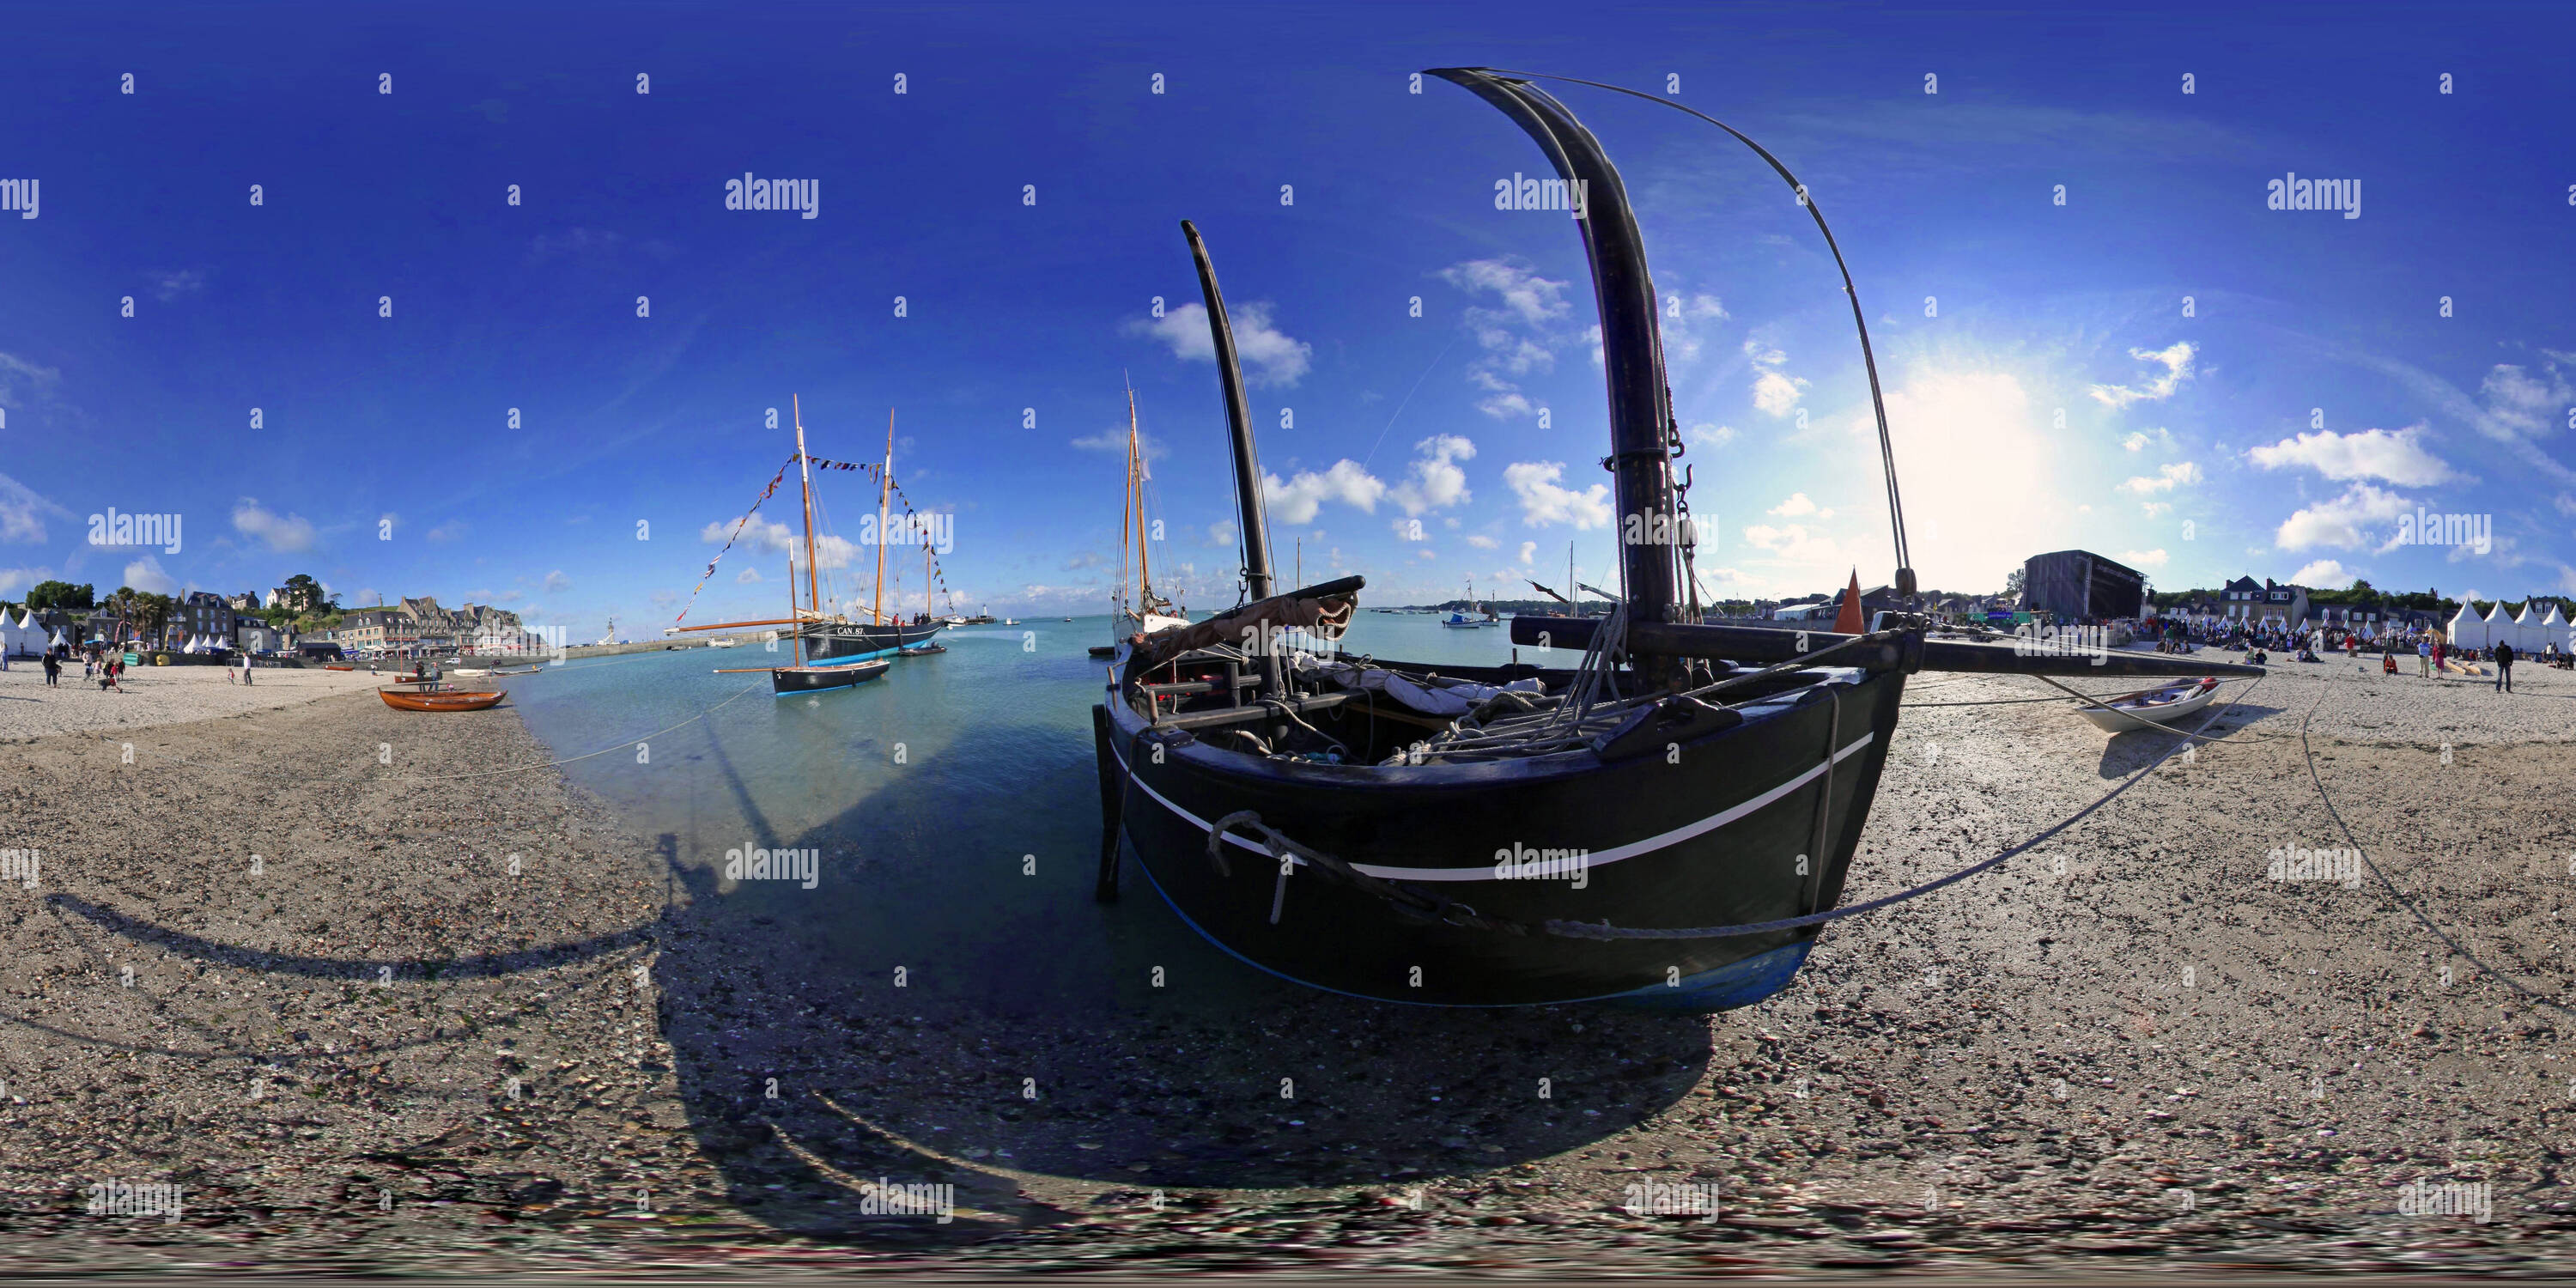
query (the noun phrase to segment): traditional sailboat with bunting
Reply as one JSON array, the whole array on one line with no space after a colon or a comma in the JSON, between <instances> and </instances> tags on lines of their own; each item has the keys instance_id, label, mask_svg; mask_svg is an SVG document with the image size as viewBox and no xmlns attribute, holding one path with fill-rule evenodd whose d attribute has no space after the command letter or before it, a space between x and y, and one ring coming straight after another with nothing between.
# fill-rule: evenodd
<instances>
[{"instance_id":1,"label":"traditional sailboat with bunting","mask_svg":"<svg viewBox=\"0 0 2576 1288\"><path fill-rule=\"evenodd\" d=\"M885 457L878 463L832 461L809 454L801 418L801 399L792 400L797 451L737 523L725 547L710 562L690 600L665 634L764 627L783 628L799 650L795 667L779 670L820 671L889 661L906 649L929 642L946 624L925 613L919 621L904 621L899 610L889 613L885 601L885 564L890 524L889 504L896 492L892 475L893 419L889 412ZM780 488L788 469L797 470L802 494L804 567L807 594L801 607L794 602L795 560L790 561L791 610L789 618L683 625L697 594L761 505ZM848 612L824 610L815 527L814 473L817 469L874 472L879 485L874 544L876 548L876 576L865 620L855 620ZM834 685L828 675L777 676L779 693L838 686L882 672L881 665ZM905 523L908 532L919 525Z\"/></svg>"}]
</instances>

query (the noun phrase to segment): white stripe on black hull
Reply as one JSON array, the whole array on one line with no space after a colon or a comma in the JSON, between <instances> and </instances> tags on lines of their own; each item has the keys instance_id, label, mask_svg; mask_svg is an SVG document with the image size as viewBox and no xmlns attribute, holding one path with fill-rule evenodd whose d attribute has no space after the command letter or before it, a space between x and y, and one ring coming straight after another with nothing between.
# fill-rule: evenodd
<instances>
[{"instance_id":1,"label":"white stripe on black hull","mask_svg":"<svg viewBox=\"0 0 2576 1288\"><path fill-rule=\"evenodd\" d=\"M1659 753L1606 764L1591 750L1527 759L1415 767L1339 766L1247 756L1154 732L1122 703L1102 709L1119 819L1154 885L1199 932L1248 962L1313 987L1388 1001L1458 1005L1544 1004L1619 996L1709 1010L1749 1004L1787 985L1815 932L1809 929L1722 940L1588 940L1423 923L1382 899L1300 865L1287 878L1257 842L1225 845L1231 876L1221 876L1206 854L1211 822L1250 809L1302 844L1497 917L1529 925L1562 919L1641 929L1738 925L1798 916L1834 906L1882 768L1903 677L1884 673L1850 684L1819 685L1800 704L1680 745L1678 765ZM1581 890L1568 875L1495 878L1496 851L1588 848Z\"/></svg>"}]
</instances>

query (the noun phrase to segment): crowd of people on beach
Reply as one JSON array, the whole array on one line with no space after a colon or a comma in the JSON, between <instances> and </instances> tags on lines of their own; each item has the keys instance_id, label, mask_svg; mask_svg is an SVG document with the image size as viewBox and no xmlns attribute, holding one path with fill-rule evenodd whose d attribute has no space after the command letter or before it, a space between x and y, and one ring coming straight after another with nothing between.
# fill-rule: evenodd
<instances>
[{"instance_id":1,"label":"crowd of people on beach","mask_svg":"<svg viewBox=\"0 0 2576 1288\"><path fill-rule=\"evenodd\" d=\"M2248 622L2237 619L2197 619L2163 618L2142 626L2139 633L2154 636L2158 653L2189 653L2206 646L2244 652L2251 664L2264 664L2275 651L2301 662L2315 663L2338 651L2355 662L2363 652L2381 656L2382 674L2401 674L2398 658L2410 652L2418 657L2418 677L2439 678L2450 668L2492 664L2497 691L2511 692L2511 668L2518 659L2564 668L2576 665L2576 659L2552 642L2540 653L2530 655L2501 642L2490 648L2453 648L2440 631L2427 627L2366 633L2331 624L2295 630L2279 622Z\"/></svg>"}]
</instances>

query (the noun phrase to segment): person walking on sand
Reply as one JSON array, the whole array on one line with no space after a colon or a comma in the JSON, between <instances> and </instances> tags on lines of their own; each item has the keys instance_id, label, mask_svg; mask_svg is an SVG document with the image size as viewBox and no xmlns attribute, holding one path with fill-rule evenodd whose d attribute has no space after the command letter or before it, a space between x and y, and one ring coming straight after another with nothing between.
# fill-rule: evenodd
<instances>
[{"instance_id":1,"label":"person walking on sand","mask_svg":"<svg viewBox=\"0 0 2576 1288\"><path fill-rule=\"evenodd\" d=\"M2498 643L2493 650L2493 657L2497 670L2496 692L2501 693L2511 691L2510 674L2515 655L2515 651L2509 643Z\"/></svg>"},{"instance_id":2,"label":"person walking on sand","mask_svg":"<svg viewBox=\"0 0 2576 1288\"><path fill-rule=\"evenodd\" d=\"M45 684L50 687L58 687L58 679L60 671L60 664L52 652L48 651L42 656L42 666Z\"/></svg>"},{"instance_id":3,"label":"person walking on sand","mask_svg":"<svg viewBox=\"0 0 2576 1288\"><path fill-rule=\"evenodd\" d=\"M2429 637L2417 641L2417 649L2419 660L2419 677L2429 677L2431 673L2432 643Z\"/></svg>"},{"instance_id":4,"label":"person walking on sand","mask_svg":"<svg viewBox=\"0 0 2576 1288\"><path fill-rule=\"evenodd\" d=\"M2446 665L2447 641L2436 638L2432 645L2432 667L2435 678L2442 678Z\"/></svg>"}]
</instances>

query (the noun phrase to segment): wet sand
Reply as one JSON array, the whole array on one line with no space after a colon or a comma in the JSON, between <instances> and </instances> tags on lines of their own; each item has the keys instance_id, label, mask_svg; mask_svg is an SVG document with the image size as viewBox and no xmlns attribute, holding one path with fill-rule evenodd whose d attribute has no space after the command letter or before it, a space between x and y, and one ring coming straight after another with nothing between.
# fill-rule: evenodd
<instances>
[{"instance_id":1,"label":"wet sand","mask_svg":"<svg viewBox=\"0 0 2576 1288\"><path fill-rule=\"evenodd\" d=\"M1173 1002L1050 1016L1012 1001L1013 979L1094 965L982 959L917 964L950 982L906 990L795 897L728 898L654 839L631 837L549 771L437 778L548 759L511 714L409 718L363 696L138 734L135 767L81 735L6 748L0 814L48 848L38 888L0 887L0 1055L11 1099L0 1112L1 1247L117 1265L300 1258L344 1268L755 1267L1834 1269L1880 1266L2560 1268L2576 1218L2558 1169L2576 1094L2567 1014L2512 988L2560 1000L2576 847L2576 679L2518 666L2516 695L2329 664L2279 666L2186 762L2172 759L2091 818L2003 867L1895 909L1830 925L1798 983L1762 1007L1706 1018L1564 1008L1498 1013L1391 1008L1301 992L1253 1015ZM2009 847L2092 800L2175 744L2168 734L2103 735L2056 705L1935 706L2048 694L2035 680L1937 676L1914 685L1846 902L1893 892ZM80 1186L109 1178L184 1180L185 1219L79 1216ZM2269 879L2271 850L2349 846L2309 772L2314 770L2371 866L2357 884ZM856 1186L875 1178L955 1186L955 1220L862 1215ZM2494 1222L2397 1214L2399 1187L2418 1180L2490 1185ZM1056 916L1168 917L1146 889L1098 910L1079 871L1058 881ZM1646 1183L1722 1195L1719 1220L1622 1212ZM1018 803L1042 809L1085 797L1080 779Z\"/></svg>"}]
</instances>

